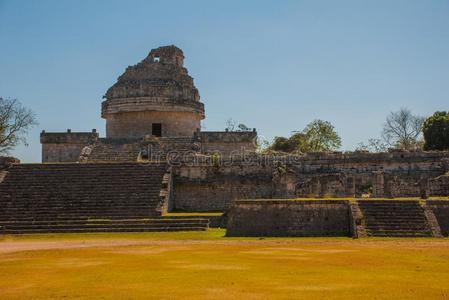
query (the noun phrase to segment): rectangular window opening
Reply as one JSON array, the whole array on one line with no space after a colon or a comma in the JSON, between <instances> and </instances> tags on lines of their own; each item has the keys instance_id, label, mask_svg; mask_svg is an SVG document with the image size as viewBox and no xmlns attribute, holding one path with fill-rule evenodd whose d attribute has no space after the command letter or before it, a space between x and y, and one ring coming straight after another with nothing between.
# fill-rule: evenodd
<instances>
[{"instance_id":1,"label":"rectangular window opening","mask_svg":"<svg viewBox=\"0 0 449 300\"><path fill-rule=\"evenodd\" d=\"M153 123L152 126L152 135L157 137L161 137L162 133L162 128L161 123Z\"/></svg>"}]
</instances>

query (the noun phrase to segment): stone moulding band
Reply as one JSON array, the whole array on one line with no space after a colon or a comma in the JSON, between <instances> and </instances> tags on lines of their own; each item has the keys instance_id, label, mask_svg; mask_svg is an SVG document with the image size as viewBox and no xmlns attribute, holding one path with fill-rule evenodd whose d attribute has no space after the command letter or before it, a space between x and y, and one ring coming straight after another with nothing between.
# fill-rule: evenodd
<instances>
[{"instance_id":1,"label":"stone moulding band","mask_svg":"<svg viewBox=\"0 0 449 300\"><path fill-rule=\"evenodd\" d=\"M204 120L204 104L200 102L194 101L179 100L148 97L140 97L138 98L133 98L119 99L107 100L102 102L102 116L104 119L107 115L112 114L126 112L151 111L183 112L199 113Z\"/></svg>"}]
</instances>

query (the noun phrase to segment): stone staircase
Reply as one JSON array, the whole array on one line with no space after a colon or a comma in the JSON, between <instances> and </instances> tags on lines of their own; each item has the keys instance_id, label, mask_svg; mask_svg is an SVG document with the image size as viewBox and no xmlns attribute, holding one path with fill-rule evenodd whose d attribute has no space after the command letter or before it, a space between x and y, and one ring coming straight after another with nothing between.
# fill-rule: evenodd
<instances>
[{"instance_id":1,"label":"stone staircase","mask_svg":"<svg viewBox=\"0 0 449 300\"><path fill-rule=\"evenodd\" d=\"M9 234L53 233L111 232L158 232L181 231L206 231L209 225L209 220L204 218L196 218L174 219L159 217L160 218L142 219L80 219L66 220L68 219L49 221L11 221L2 223L0 233Z\"/></svg>"},{"instance_id":2,"label":"stone staircase","mask_svg":"<svg viewBox=\"0 0 449 300\"><path fill-rule=\"evenodd\" d=\"M113 163L109 164L22 164L14 165L7 169L0 187L0 232L10 233L72 232L123 231L165 231L188 230L205 230L208 226L208 221L200 218L171 219L162 217L161 212L165 199L162 195L164 190L163 179L167 169L165 164Z\"/></svg>"},{"instance_id":3,"label":"stone staircase","mask_svg":"<svg viewBox=\"0 0 449 300\"><path fill-rule=\"evenodd\" d=\"M90 146L89 154L84 158L85 162L136 162L138 158L139 153L141 149L141 143L137 140L106 139L100 139Z\"/></svg>"},{"instance_id":4,"label":"stone staircase","mask_svg":"<svg viewBox=\"0 0 449 300\"><path fill-rule=\"evenodd\" d=\"M99 139L92 145L86 147L80 156L80 162L98 163L99 162L135 162L139 160L145 161L149 159L153 160L162 161L166 161L166 154L171 151L176 151L178 155L187 152L194 152L199 151L200 146L194 143L192 137L149 137L151 138L137 139L111 139L105 138Z\"/></svg>"},{"instance_id":5,"label":"stone staircase","mask_svg":"<svg viewBox=\"0 0 449 300\"><path fill-rule=\"evenodd\" d=\"M367 236L404 237L432 237L432 232L428 223L423 209L420 205L418 201L408 200L358 200L357 203L363 215L363 220Z\"/></svg>"}]
</instances>

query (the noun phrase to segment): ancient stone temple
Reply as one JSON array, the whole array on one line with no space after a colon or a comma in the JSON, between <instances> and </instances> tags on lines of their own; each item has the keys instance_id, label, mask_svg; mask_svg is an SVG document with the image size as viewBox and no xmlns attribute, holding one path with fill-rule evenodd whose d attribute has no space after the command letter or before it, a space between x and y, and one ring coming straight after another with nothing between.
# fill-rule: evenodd
<instances>
[{"instance_id":1,"label":"ancient stone temple","mask_svg":"<svg viewBox=\"0 0 449 300\"><path fill-rule=\"evenodd\" d=\"M22 164L13 158L0 158L0 229L10 233L43 232L204 230L209 226L229 226L228 236L266 236L449 236L449 152L411 152L391 151L383 153L353 152L313 153L290 155L264 155L256 152L256 131L201 131L201 122L205 117L204 105L200 100L200 94L184 65L184 53L174 45L154 49L138 64L128 67L113 86L107 90L101 108L101 115L106 121L106 137L101 137L95 129L90 132L41 132L42 164ZM175 211L192 213L203 212L223 212L223 217L206 217L202 215L176 218L166 214ZM303 198L318 198L314 202Z\"/></svg>"},{"instance_id":2,"label":"ancient stone temple","mask_svg":"<svg viewBox=\"0 0 449 300\"><path fill-rule=\"evenodd\" d=\"M183 52L175 46L170 46L153 49L146 58L136 65L128 67L115 84L105 94L106 101L102 102L102 117L106 119L106 138L140 138L146 135L161 137L193 136L196 131L200 130L200 123L204 116L204 105L200 101L199 93L193 82L193 78L189 76L187 69L183 67L184 57Z\"/></svg>"},{"instance_id":3,"label":"ancient stone temple","mask_svg":"<svg viewBox=\"0 0 449 300\"><path fill-rule=\"evenodd\" d=\"M201 132L201 122L205 117L204 105L200 100L200 94L187 70L184 66L184 56L182 50L173 45L161 47L151 50L147 57L134 66L129 66L113 86L107 90L101 108L101 115L106 121L106 137L101 139L96 131L75 133L70 131L63 133L50 133L43 131L41 137L43 162L110 161L136 161L146 153L149 145L154 150L159 150L165 153L170 150L189 151L200 153L219 151L221 155L228 155L234 151L254 152L256 145L256 131L240 132Z\"/></svg>"}]
</instances>

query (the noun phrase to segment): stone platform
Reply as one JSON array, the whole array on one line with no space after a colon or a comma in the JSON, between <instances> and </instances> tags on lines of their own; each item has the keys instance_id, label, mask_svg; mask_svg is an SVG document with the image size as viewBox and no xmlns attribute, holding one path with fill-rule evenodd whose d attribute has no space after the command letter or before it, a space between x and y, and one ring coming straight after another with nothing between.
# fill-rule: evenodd
<instances>
[{"instance_id":1,"label":"stone platform","mask_svg":"<svg viewBox=\"0 0 449 300\"><path fill-rule=\"evenodd\" d=\"M303 200L289 199L275 200L269 199L265 200L243 200L235 202L228 213L227 236L250 236L295 237L318 236L341 236L364 237L370 236L393 237L439 237L448 235L448 224L447 219L449 208L449 201L443 201L393 200L366 200L362 199L346 200Z\"/></svg>"}]
</instances>

